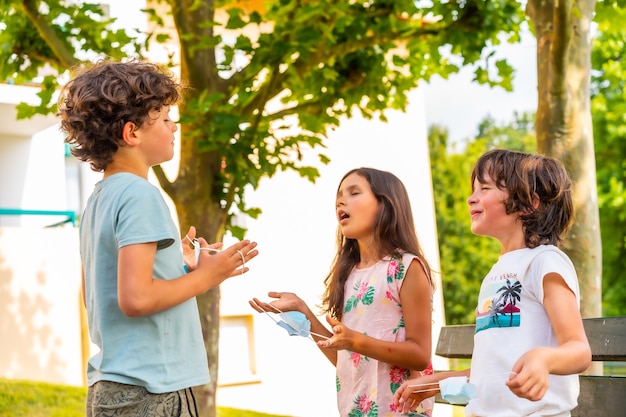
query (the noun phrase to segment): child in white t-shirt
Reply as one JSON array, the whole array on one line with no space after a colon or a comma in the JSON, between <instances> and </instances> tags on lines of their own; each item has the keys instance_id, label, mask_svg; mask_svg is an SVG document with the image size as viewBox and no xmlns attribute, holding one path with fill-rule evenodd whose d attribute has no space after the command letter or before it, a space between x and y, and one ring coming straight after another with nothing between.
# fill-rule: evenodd
<instances>
[{"instance_id":1,"label":"child in white t-shirt","mask_svg":"<svg viewBox=\"0 0 626 417\"><path fill-rule=\"evenodd\" d=\"M579 390L578 374L591 364L591 353L579 309L579 288L575 269L567 255L556 247L569 227L573 216L570 179L561 163L549 157L504 150L492 150L480 157L471 175L473 191L468 200L472 233L495 238L501 243L501 256L482 281L476 312L476 327L471 369L425 376L404 382L395 395L396 405L408 410L440 391L440 381L452 376L468 377L475 394L466 407L466 416L510 417L533 416L570 416L570 411L576 407ZM419 389L425 386L435 389Z\"/></svg>"}]
</instances>

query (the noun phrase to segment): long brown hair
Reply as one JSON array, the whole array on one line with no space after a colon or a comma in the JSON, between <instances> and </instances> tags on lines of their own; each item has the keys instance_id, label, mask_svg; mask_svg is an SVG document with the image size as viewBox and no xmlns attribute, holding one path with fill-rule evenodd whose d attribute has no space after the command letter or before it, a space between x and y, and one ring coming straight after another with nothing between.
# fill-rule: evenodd
<instances>
[{"instance_id":1,"label":"long brown hair","mask_svg":"<svg viewBox=\"0 0 626 417\"><path fill-rule=\"evenodd\" d=\"M432 287L433 285L429 267L418 240L410 202L406 189L402 182L392 173L371 168L362 167L350 171L344 175L339 185L351 174L356 174L366 179L379 204L379 210L373 226L377 253L381 259L387 256L399 258L405 253L410 253L419 257L428 272L428 278ZM337 252L331 266L330 271L324 282L325 290L322 300L324 310L340 320L342 316L344 303L345 283L350 273L360 260L360 254L357 240L346 238L338 226L336 243Z\"/></svg>"}]
</instances>

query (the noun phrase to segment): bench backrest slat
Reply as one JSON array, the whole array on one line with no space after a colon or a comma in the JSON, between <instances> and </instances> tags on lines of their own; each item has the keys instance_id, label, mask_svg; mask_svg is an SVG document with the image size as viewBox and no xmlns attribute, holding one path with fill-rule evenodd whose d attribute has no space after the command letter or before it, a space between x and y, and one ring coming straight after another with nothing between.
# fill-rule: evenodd
<instances>
[{"instance_id":1,"label":"bench backrest slat","mask_svg":"<svg viewBox=\"0 0 626 417\"><path fill-rule=\"evenodd\" d=\"M592 351L592 357L594 361L626 361L626 316L620 316L618 317L594 318L583 319L585 329ZM625 409L624 415L626 415Z\"/></svg>"},{"instance_id":2,"label":"bench backrest slat","mask_svg":"<svg viewBox=\"0 0 626 417\"><path fill-rule=\"evenodd\" d=\"M580 376L580 391L578 399L578 407L572 410L571 417L614 417L626 415L626 377L594 376Z\"/></svg>"},{"instance_id":3,"label":"bench backrest slat","mask_svg":"<svg viewBox=\"0 0 626 417\"><path fill-rule=\"evenodd\" d=\"M592 351L592 357L594 361L626 361L626 315L617 317L595 318L586 318L582 320ZM473 346L474 325L456 325L454 326L444 326L441 331L435 353L440 356L448 358L471 358Z\"/></svg>"}]
</instances>

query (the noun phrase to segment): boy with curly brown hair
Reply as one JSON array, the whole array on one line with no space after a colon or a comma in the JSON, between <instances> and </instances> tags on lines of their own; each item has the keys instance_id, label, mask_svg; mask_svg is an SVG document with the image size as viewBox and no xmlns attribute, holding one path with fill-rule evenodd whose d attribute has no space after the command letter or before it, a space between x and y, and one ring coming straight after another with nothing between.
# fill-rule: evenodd
<instances>
[{"instance_id":1,"label":"boy with curly brown hair","mask_svg":"<svg viewBox=\"0 0 626 417\"><path fill-rule=\"evenodd\" d=\"M220 251L222 242L210 245L202 238L195 240L196 229L192 226L185 237L188 244L182 245L179 233L160 191L148 181L149 168L173 158L176 123L170 116L170 107L180 102L182 87L169 72L155 64L135 61L125 63L101 61L79 72L65 87L59 100L61 127L75 157L90 164L92 169L103 174L87 203L80 223L80 248L83 267L83 295L87 310L90 336L100 350L88 362L88 379L87 416L198 416L192 387L209 383L207 356L195 297L218 285L228 278L249 271L244 263L257 256L256 243L245 240ZM197 260L190 245L193 239L202 249Z\"/></svg>"}]
</instances>

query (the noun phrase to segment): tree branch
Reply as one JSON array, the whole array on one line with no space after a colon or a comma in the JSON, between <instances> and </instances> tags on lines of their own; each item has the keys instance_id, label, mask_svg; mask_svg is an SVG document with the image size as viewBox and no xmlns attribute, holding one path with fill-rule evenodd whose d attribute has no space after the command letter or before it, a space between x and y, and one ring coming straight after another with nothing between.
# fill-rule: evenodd
<instances>
[{"instance_id":1,"label":"tree branch","mask_svg":"<svg viewBox=\"0 0 626 417\"><path fill-rule=\"evenodd\" d=\"M43 40L47 43L54 53L55 57L59 60L54 62L56 66L59 66L69 68L77 64L79 61L74 57L73 52L68 49L63 41L58 36L43 16L39 13L36 2L33 0L22 0L21 4L24 12L35 27ZM49 58L45 58L44 62L48 62L53 61Z\"/></svg>"},{"instance_id":2,"label":"tree branch","mask_svg":"<svg viewBox=\"0 0 626 417\"><path fill-rule=\"evenodd\" d=\"M154 165L152 169L161 187L165 193L173 198L176 190L172 183L166 175L161 165Z\"/></svg>"},{"instance_id":3,"label":"tree branch","mask_svg":"<svg viewBox=\"0 0 626 417\"><path fill-rule=\"evenodd\" d=\"M199 47L198 43L205 39L210 39L214 37L214 30L212 25L205 25L204 22L213 22L215 17L215 9L214 0L208 0L201 2L190 0L169 0L180 46L181 56L181 72L187 76L191 86L198 85L207 85L212 91L223 91L225 81L218 75L215 53L215 48ZM204 79L208 79L208 83L204 83ZM193 35L191 39L186 38Z\"/></svg>"},{"instance_id":4,"label":"tree branch","mask_svg":"<svg viewBox=\"0 0 626 417\"><path fill-rule=\"evenodd\" d=\"M276 112L269 114L265 114L264 118L271 121L275 120L279 120L283 118L294 114L298 114L308 109L314 109L316 110L321 109L319 102L315 101L310 101L305 103L300 103L294 106L290 107L286 107Z\"/></svg>"},{"instance_id":5,"label":"tree branch","mask_svg":"<svg viewBox=\"0 0 626 417\"><path fill-rule=\"evenodd\" d=\"M296 61L293 65L299 75L307 74L309 70L329 61L334 57L339 57L352 52L365 48L389 42L396 42L409 39L416 37L437 35L446 29L447 25L443 24L435 24L425 28L412 28L404 32L392 31L374 36L364 37L358 40L347 42L328 48L327 45L320 44L317 53L313 54L311 58L306 61ZM256 109L262 109L269 100L283 91L285 82L289 77L288 70L281 73L275 70L272 73L272 79L266 83L260 88L256 97L249 102L242 110L242 114L249 114Z\"/></svg>"}]
</instances>

